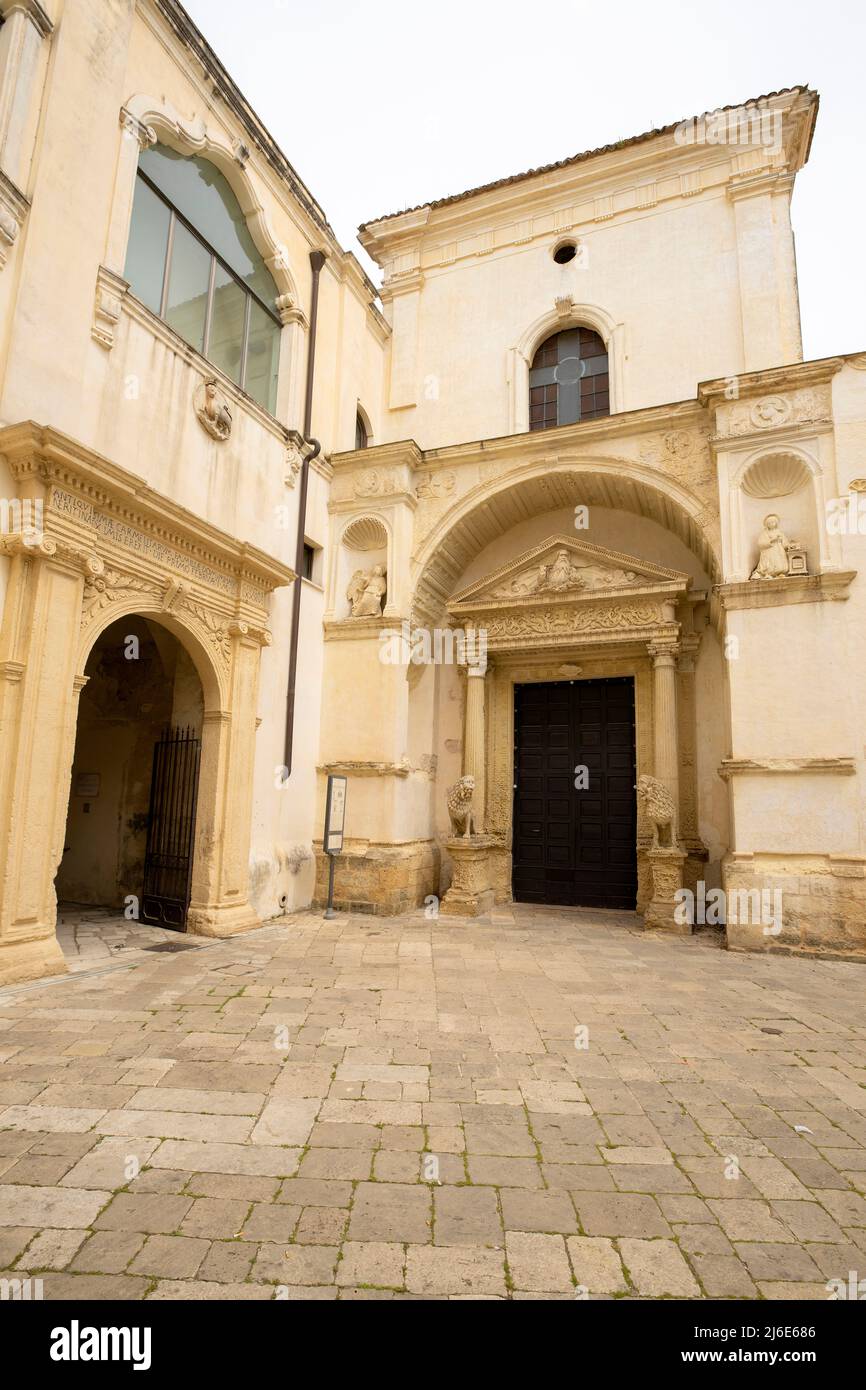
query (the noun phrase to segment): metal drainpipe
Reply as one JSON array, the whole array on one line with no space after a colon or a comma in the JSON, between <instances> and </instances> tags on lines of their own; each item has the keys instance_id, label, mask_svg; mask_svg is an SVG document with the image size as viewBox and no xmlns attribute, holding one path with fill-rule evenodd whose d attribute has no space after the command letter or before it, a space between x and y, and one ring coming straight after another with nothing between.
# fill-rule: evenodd
<instances>
[{"instance_id":1,"label":"metal drainpipe","mask_svg":"<svg viewBox=\"0 0 866 1390\"><path fill-rule=\"evenodd\" d=\"M311 435L312 411L320 273L327 257L322 251L311 251L312 284L309 349L308 353L303 431L303 441L312 448L304 458L300 474L298 523L295 564L296 575L293 592L291 637L287 691L283 782L288 781L292 771L294 715L298 660L300 615L304 560L305 524L310 462L320 454L321 443Z\"/></svg>"}]
</instances>

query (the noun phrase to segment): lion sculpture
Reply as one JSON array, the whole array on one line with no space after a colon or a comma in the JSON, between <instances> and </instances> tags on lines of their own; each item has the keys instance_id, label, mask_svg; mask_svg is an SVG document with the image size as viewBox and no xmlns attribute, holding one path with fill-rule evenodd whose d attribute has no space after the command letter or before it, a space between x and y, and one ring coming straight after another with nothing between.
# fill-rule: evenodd
<instances>
[{"instance_id":1,"label":"lion sculpture","mask_svg":"<svg viewBox=\"0 0 866 1390\"><path fill-rule=\"evenodd\" d=\"M638 779L638 795L653 826L653 839L652 848L675 848L677 844L676 811L674 800L666 785L654 777L643 775Z\"/></svg>"},{"instance_id":2,"label":"lion sculpture","mask_svg":"<svg viewBox=\"0 0 866 1390\"><path fill-rule=\"evenodd\" d=\"M470 775L464 775L447 790L447 805L450 818L452 835L470 838L475 829L472 801L475 789L475 779Z\"/></svg>"}]
</instances>

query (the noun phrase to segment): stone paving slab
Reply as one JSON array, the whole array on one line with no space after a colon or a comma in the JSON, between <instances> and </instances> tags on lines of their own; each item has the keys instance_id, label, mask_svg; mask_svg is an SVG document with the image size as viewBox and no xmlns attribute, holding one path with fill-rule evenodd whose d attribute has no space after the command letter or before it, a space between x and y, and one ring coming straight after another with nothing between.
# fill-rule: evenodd
<instances>
[{"instance_id":1,"label":"stone paving slab","mask_svg":"<svg viewBox=\"0 0 866 1390\"><path fill-rule=\"evenodd\" d=\"M39 1276L48 1299L321 1299L828 1298L828 1281L866 1275L866 973L860 964L726 954L712 934L685 939L646 933L631 915L513 907L475 923L302 914L236 939L178 952L149 953L128 922L98 940L99 913L80 935L97 970L79 955L76 975L0 993L0 1275Z\"/></svg>"}]
</instances>

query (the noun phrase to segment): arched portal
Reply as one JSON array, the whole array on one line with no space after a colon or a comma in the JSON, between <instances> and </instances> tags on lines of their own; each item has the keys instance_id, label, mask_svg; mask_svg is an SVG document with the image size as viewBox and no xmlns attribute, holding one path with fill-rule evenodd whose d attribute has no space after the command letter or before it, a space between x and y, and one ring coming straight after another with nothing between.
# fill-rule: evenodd
<instances>
[{"instance_id":1,"label":"arched portal","mask_svg":"<svg viewBox=\"0 0 866 1390\"><path fill-rule=\"evenodd\" d=\"M719 574L717 524L701 495L686 482L636 459L546 458L481 480L435 523L415 552L413 571L413 620L422 627L448 624L462 632L471 658L415 679L408 700L427 703L426 725L440 730L432 753L437 765L437 832L442 834L444 791L461 776L473 777L478 823L487 838L488 883L496 899L649 910L660 889L652 877L653 823L635 793L639 777L663 784L676 807L678 852L686 885L718 877L727 834L727 795L715 772L725 753L726 708L722 649L709 615L712 586Z\"/></svg>"},{"instance_id":2,"label":"arched portal","mask_svg":"<svg viewBox=\"0 0 866 1390\"><path fill-rule=\"evenodd\" d=\"M125 661L119 678L104 664L108 629L138 638L163 678L143 685L138 714L176 716L188 728L200 726L201 745L187 931L221 938L258 926L259 918L249 900L249 861L261 651L271 640L268 618L270 592L295 578L291 569L252 544L238 540L158 494L138 478L45 427L29 423L4 430L4 453L20 486L35 491L44 511L44 531L33 545L25 535L5 538L10 563L0 634L0 721L4 755L0 766L0 983L61 973L66 965L56 939L56 879L63 863L81 698L100 667L119 687L102 693L118 719L118 694L133 681ZM144 780L147 754L129 738L126 750ZM62 868L61 880L84 878L80 853ZM134 833L127 861L121 856L121 888L141 847ZM115 809L115 824L142 816L141 804ZM75 773L99 770L83 764L84 752Z\"/></svg>"},{"instance_id":3,"label":"arched portal","mask_svg":"<svg viewBox=\"0 0 866 1390\"><path fill-rule=\"evenodd\" d=\"M197 670L183 642L153 618L133 613L109 623L94 641L87 658L79 703L64 844L56 880L58 904L117 909L127 918L176 929L185 929L192 884L195 825L205 696Z\"/></svg>"},{"instance_id":4,"label":"arched portal","mask_svg":"<svg viewBox=\"0 0 866 1390\"><path fill-rule=\"evenodd\" d=\"M691 488L674 477L663 478L650 465L614 458L562 459L522 465L475 487L433 527L417 550L413 574L413 612L419 620L439 620L448 597L459 587L459 580L472 558L491 543L534 515L583 507L591 511L627 513L653 521L689 548L710 580L718 582L720 571L717 519L708 515L705 501Z\"/></svg>"}]
</instances>

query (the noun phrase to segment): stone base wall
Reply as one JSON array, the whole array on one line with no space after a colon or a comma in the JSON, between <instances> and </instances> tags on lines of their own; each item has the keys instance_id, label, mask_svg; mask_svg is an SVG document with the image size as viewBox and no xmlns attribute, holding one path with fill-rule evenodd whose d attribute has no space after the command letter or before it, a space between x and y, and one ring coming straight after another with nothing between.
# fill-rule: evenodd
<instances>
[{"instance_id":1,"label":"stone base wall","mask_svg":"<svg viewBox=\"0 0 866 1390\"><path fill-rule=\"evenodd\" d=\"M727 921L726 932L729 950L753 950L866 960L866 859L862 856L805 856L731 855L722 863L728 917L748 915L749 921ZM768 923L754 922L754 913L742 913L742 896L732 910L732 893L745 891L766 894L765 902L770 906L776 901L781 904L781 930L766 930ZM779 899L772 898L775 891L781 895Z\"/></svg>"},{"instance_id":2,"label":"stone base wall","mask_svg":"<svg viewBox=\"0 0 866 1390\"><path fill-rule=\"evenodd\" d=\"M401 914L424 905L425 897L439 894L440 851L438 844L431 840L419 840L397 845L368 843L355 847L347 843L344 852L337 857L335 869L334 905L336 909L384 916ZM320 842L314 846L316 858L316 882L313 908L324 908L327 902L329 864Z\"/></svg>"}]
</instances>

